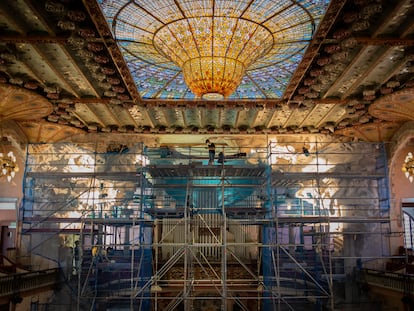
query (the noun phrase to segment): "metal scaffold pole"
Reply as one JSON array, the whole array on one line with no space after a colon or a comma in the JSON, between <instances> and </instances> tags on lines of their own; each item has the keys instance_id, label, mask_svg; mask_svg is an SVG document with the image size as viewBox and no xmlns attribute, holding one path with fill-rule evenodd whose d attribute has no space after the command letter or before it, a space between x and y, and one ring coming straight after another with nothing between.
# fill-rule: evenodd
<instances>
[{"instance_id":1,"label":"metal scaffold pole","mask_svg":"<svg viewBox=\"0 0 414 311\"><path fill-rule=\"evenodd\" d=\"M222 311L226 311L227 309L228 296L227 285L227 258L228 254L227 247L227 218L225 208L225 172L224 163L222 163L221 178L221 212L223 224L221 229L222 235L222 244L221 248L222 250L221 254L222 258L221 269L221 273L222 281L221 279L222 295Z\"/></svg>"},{"instance_id":2,"label":"metal scaffold pole","mask_svg":"<svg viewBox=\"0 0 414 311\"><path fill-rule=\"evenodd\" d=\"M192 222L191 218L192 212L192 194L191 196L192 188L192 172L190 169L187 177L186 198L184 209L184 241L185 245L184 264L184 277L183 288L184 310L188 311L192 310L192 300L189 298L191 294L192 288L192 284L191 279L193 274L192 269L192 243L193 239L192 234Z\"/></svg>"}]
</instances>

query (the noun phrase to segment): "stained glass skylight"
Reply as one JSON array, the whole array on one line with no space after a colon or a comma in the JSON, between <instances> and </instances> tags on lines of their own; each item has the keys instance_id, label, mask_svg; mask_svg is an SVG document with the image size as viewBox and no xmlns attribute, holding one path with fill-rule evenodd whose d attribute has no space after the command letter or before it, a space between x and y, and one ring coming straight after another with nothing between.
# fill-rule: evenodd
<instances>
[{"instance_id":1,"label":"stained glass skylight","mask_svg":"<svg viewBox=\"0 0 414 311\"><path fill-rule=\"evenodd\" d=\"M142 99L191 99L200 98L259 99L276 99L281 98L293 73L300 62L313 35L329 4L329 0L272 0L161 0L157 1L99 0L101 7L132 74Z\"/></svg>"}]
</instances>

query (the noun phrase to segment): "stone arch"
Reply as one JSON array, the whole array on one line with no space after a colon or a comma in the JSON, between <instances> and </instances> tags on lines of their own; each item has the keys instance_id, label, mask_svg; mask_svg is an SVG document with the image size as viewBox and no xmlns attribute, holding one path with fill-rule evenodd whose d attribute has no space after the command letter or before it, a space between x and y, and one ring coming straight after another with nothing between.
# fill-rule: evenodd
<instances>
[{"instance_id":1,"label":"stone arch","mask_svg":"<svg viewBox=\"0 0 414 311\"><path fill-rule=\"evenodd\" d=\"M403 235L400 233L403 232L401 203L402 199L411 197L414 198L414 184L410 183L401 170L404 159L408 151L410 150L414 153L414 122L411 121L404 124L394 135L388 149L388 154L389 158L388 162L389 174L390 196L392 199L390 203L391 237L390 243L396 253L399 246L403 245Z\"/></svg>"}]
</instances>

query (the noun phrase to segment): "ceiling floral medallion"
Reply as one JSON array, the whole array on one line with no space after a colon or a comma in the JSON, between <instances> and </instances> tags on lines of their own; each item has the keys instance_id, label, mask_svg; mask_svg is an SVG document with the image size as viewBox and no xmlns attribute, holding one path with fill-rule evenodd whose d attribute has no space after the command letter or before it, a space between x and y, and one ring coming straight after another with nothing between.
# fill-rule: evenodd
<instances>
[{"instance_id":1,"label":"ceiling floral medallion","mask_svg":"<svg viewBox=\"0 0 414 311\"><path fill-rule=\"evenodd\" d=\"M338 130L335 131L335 134L344 136L349 137L363 141L373 142L382 141L389 141L397 130L401 127L401 124L394 122L374 122L364 124L356 125Z\"/></svg>"},{"instance_id":2,"label":"ceiling floral medallion","mask_svg":"<svg viewBox=\"0 0 414 311\"><path fill-rule=\"evenodd\" d=\"M83 130L69 126L58 124L53 123L45 121L40 122L32 121L23 121L18 123L20 127L25 134L28 139L29 143L57 142L67 140L71 138L76 135L81 135L85 133Z\"/></svg>"},{"instance_id":3,"label":"ceiling floral medallion","mask_svg":"<svg viewBox=\"0 0 414 311\"><path fill-rule=\"evenodd\" d=\"M53 106L46 98L31 91L19 87L6 84L0 84L0 121L9 120L26 120L39 119L44 117L53 112Z\"/></svg>"},{"instance_id":4,"label":"ceiling floral medallion","mask_svg":"<svg viewBox=\"0 0 414 311\"><path fill-rule=\"evenodd\" d=\"M393 121L403 121L414 120L414 88L406 88L399 91L397 91L391 94L385 95L373 102L369 108L369 113L373 116L382 120Z\"/></svg>"}]
</instances>

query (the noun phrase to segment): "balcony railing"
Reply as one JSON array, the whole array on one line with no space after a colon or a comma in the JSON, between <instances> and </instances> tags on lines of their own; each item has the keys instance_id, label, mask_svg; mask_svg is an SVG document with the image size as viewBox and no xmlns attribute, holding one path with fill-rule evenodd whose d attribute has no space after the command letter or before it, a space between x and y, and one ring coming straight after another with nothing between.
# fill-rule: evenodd
<instances>
[{"instance_id":1,"label":"balcony railing","mask_svg":"<svg viewBox=\"0 0 414 311\"><path fill-rule=\"evenodd\" d=\"M414 294L414 275L403 274L376 270L367 269L363 269L361 272L361 281L365 282L369 285L380 287L392 290L406 294Z\"/></svg>"},{"instance_id":2,"label":"balcony railing","mask_svg":"<svg viewBox=\"0 0 414 311\"><path fill-rule=\"evenodd\" d=\"M61 272L59 268L55 268L53 269L48 269L34 272L20 273L0 277L0 298L10 296L17 295L24 296L26 291L28 293L35 290L39 290L43 288L51 288L57 285L60 281Z\"/></svg>"}]
</instances>

